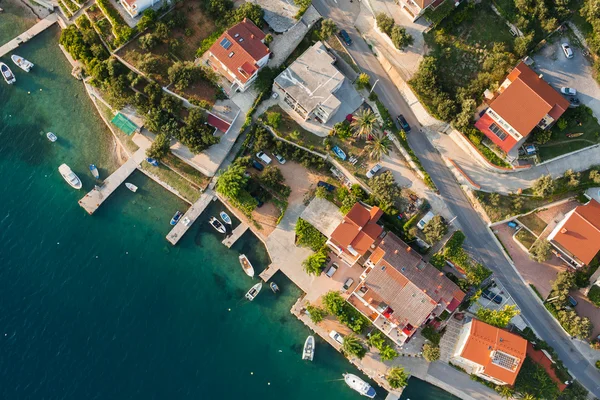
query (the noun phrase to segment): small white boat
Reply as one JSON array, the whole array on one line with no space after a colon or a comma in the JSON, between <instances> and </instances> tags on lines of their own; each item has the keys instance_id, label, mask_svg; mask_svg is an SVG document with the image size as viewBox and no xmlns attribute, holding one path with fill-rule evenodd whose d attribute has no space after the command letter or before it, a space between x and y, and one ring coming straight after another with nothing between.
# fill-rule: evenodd
<instances>
[{"instance_id":1,"label":"small white boat","mask_svg":"<svg viewBox=\"0 0 600 400\"><path fill-rule=\"evenodd\" d=\"M16 82L16 79L14 75L8 66L4 63L0 62L0 72L2 75L7 84L12 84Z\"/></svg>"},{"instance_id":2,"label":"small white boat","mask_svg":"<svg viewBox=\"0 0 600 400\"><path fill-rule=\"evenodd\" d=\"M226 233L226 229L224 225L214 217L211 217L209 221L210 225L216 230L221 233L225 234Z\"/></svg>"},{"instance_id":3,"label":"small white boat","mask_svg":"<svg viewBox=\"0 0 600 400\"><path fill-rule=\"evenodd\" d=\"M240 263L244 271L248 276L253 277L255 273L255 272L252 265L249 260L245 254L240 254L239 259Z\"/></svg>"},{"instance_id":4,"label":"small white boat","mask_svg":"<svg viewBox=\"0 0 600 400\"><path fill-rule=\"evenodd\" d=\"M91 173L94 177L95 179L99 179L100 177L99 171L95 165L96 164L90 164L89 167Z\"/></svg>"},{"instance_id":5,"label":"small white boat","mask_svg":"<svg viewBox=\"0 0 600 400\"><path fill-rule=\"evenodd\" d=\"M223 211L219 213L221 218L226 224L231 225L232 223L231 219L226 212Z\"/></svg>"},{"instance_id":6,"label":"small white boat","mask_svg":"<svg viewBox=\"0 0 600 400\"><path fill-rule=\"evenodd\" d=\"M55 134L51 132L47 132L46 135L49 141L54 142L56 142L58 138Z\"/></svg>"},{"instance_id":7,"label":"small white boat","mask_svg":"<svg viewBox=\"0 0 600 400\"><path fill-rule=\"evenodd\" d=\"M275 282L271 282L269 285L271 289L275 294L279 292L280 290L278 286Z\"/></svg>"},{"instance_id":8,"label":"small white boat","mask_svg":"<svg viewBox=\"0 0 600 400\"><path fill-rule=\"evenodd\" d=\"M246 298L247 299L251 301L258 295L262 287L262 283L258 283L252 287L247 293L245 296Z\"/></svg>"},{"instance_id":9,"label":"small white boat","mask_svg":"<svg viewBox=\"0 0 600 400\"><path fill-rule=\"evenodd\" d=\"M304 345L302 359L305 360L313 361L315 346L315 341L314 337L311 335L307 337L307 338Z\"/></svg>"},{"instance_id":10,"label":"small white boat","mask_svg":"<svg viewBox=\"0 0 600 400\"><path fill-rule=\"evenodd\" d=\"M76 189L81 189L82 185L81 181L76 174L72 171L68 165L64 164L61 164L58 169L61 174L65 180L71 186Z\"/></svg>"},{"instance_id":11,"label":"small white boat","mask_svg":"<svg viewBox=\"0 0 600 400\"><path fill-rule=\"evenodd\" d=\"M132 183L126 182L125 185L129 190L135 193L138 189L138 187Z\"/></svg>"},{"instance_id":12,"label":"small white boat","mask_svg":"<svg viewBox=\"0 0 600 400\"><path fill-rule=\"evenodd\" d=\"M375 390L366 382L357 376L346 372L343 376L345 381L348 386L362 395L371 398L375 398L376 394Z\"/></svg>"},{"instance_id":13,"label":"small white boat","mask_svg":"<svg viewBox=\"0 0 600 400\"><path fill-rule=\"evenodd\" d=\"M27 72L30 72L31 68L35 65L34 64L27 60L15 54L11 55L11 59L18 67Z\"/></svg>"}]
</instances>

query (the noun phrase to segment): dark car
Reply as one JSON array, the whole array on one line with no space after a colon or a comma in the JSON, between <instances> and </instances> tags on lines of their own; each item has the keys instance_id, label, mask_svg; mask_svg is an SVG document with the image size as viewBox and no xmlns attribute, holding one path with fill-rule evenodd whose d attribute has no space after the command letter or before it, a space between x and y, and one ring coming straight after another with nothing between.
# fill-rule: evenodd
<instances>
[{"instance_id":1,"label":"dark car","mask_svg":"<svg viewBox=\"0 0 600 400\"><path fill-rule=\"evenodd\" d=\"M407 133L410 132L411 128L407 121L406 120L403 115L399 115L397 118L397 121L402 129Z\"/></svg>"},{"instance_id":2,"label":"dark car","mask_svg":"<svg viewBox=\"0 0 600 400\"><path fill-rule=\"evenodd\" d=\"M264 166L259 162L256 160L252 160L252 167L259 171L263 171L264 170Z\"/></svg>"},{"instance_id":3,"label":"dark car","mask_svg":"<svg viewBox=\"0 0 600 400\"><path fill-rule=\"evenodd\" d=\"M318 187L324 187L328 192L332 192L335 188L336 187L332 185L323 181L319 181L317 184Z\"/></svg>"},{"instance_id":4,"label":"dark car","mask_svg":"<svg viewBox=\"0 0 600 400\"><path fill-rule=\"evenodd\" d=\"M482 296L487 299L492 301L497 304L501 304L503 299L502 298L501 296L497 295L487 289L482 292Z\"/></svg>"},{"instance_id":5,"label":"dark car","mask_svg":"<svg viewBox=\"0 0 600 400\"><path fill-rule=\"evenodd\" d=\"M347 46L350 46L352 43L352 41L349 35L344 29L340 30L339 35Z\"/></svg>"},{"instance_id":6,"label":"dark car","mask_svg":"<svg viewBox=\"0 0 600 400\"><path fill-rule=\"evenodd\" d=\"M577 300L571 296L568 296L568 301L571 306L574 307L578 304Z\"/></svg>"}]
</instances>

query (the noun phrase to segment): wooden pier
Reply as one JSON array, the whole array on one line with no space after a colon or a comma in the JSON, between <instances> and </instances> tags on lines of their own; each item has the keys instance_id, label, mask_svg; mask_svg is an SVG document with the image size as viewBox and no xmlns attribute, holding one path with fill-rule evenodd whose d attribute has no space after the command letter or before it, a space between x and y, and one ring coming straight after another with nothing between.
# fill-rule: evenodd
<instances>
[{"instance_id":1,"label":"wooden pier","mask_svg":"<svg viewBox=\"0 0 600 400\"><path fill-rule=\"evenodd\" d=\"M107 198L132 174L146 157L146 153L147 145L138 150L120 167L103 182L102 186L98 186L91 191L79 201L80 206L84 208L90 215L94 213Z\"/></svg>"},{"instance_id":2,"label":"wooden pier","mask_svg":"<svg viewBox=\"0 0 600 400\"><path fill-rule=\"evenodd\" d=\"M226 247L231 248L234 243L249 229L248 225L242 222L233 230L232 234L225 238L222 242Z\"/></svg>"},{"instance_id":3,"label":"wooden pier","mask_svg":"<svg viewBox=\"0 0 600 400\"><path fill-rule=\"evenodd\" d=\"M167 235L166 238L172 245L176 245L178 241L182 238L187 231L194 223L199 215L204 211L211 201L216 200L213 190L207 189L200 197L186 212L179 221ZM187 225L183 223L186 218L190 220L190 221Z\"/></svg>"},{"instance_id":4,"label":"wooden pier","mask_svg":"<svg viewBox=\"0 0 600 400\"><path fill-rule=\"evenodd\" d=\"M41 20L32 27L26 31L10 41L0 47L0 58L11 52L37 35L45 30L52 25L57 22L58 18L57 13L52 13L45 18Z\"/></svg>"}]
</instances>

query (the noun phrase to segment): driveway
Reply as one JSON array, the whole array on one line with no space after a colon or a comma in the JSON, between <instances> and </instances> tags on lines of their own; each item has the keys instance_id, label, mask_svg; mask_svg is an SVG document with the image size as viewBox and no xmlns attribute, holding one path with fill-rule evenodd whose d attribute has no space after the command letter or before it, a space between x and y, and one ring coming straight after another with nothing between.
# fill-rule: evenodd
<instances>
[{"instance_id":1,"label":"driveway","mask_svg":"<svg viewBox=\"0 0 600 400\"><path fill-rule=\"evenodd\" d=\"M591 64L582 54L582 50L575 41L574 43L566 36L562 36L553 42L548 44L533 56L535 63L533 69L542 74L545 80L558 90L562 87L570 87L576 89L581 103L591 108L596 118L600 118L600 88L593 76L593 70ZM569 43L574 53L574 57L570 59L566 58L561 48L561 43Z\"/></svg>"},{"instance_id":2,"label":"driveway","mask_svg":"<svg viewBox=\"0 0 600 400\"><path fill-rule=\"evenodd\" d=\"M600 335L600 308L591 303L583 293L583 289L571 292L571 296L577 300L578 304L575 308L579 316L588 317L591 321L593 325L592 336L590 337L594 338L598 335ZM600 360L600 351L597 355Z\"/></svg>"}]
</instances>

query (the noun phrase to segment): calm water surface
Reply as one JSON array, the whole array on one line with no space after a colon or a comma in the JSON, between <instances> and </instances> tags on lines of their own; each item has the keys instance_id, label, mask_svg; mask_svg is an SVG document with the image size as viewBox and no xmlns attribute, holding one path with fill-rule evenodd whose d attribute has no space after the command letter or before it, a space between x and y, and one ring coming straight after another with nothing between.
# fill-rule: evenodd
<instances>
[{"instance_id":1,"label":"calm water surface","mask_svg":"<svg viewBox=\"0 0 600 400\"><path fill-rule=\"evenodd\" d=\"M349 363L329 346L318 340L314 363L305 363L299 358L302 344L309 331L288 312L300 291L283 276L274 276L283 292L277 296L266 290L251 304L242 298L254 281L243 274L236 256L245 252L259 271L268 265L268 257L261 243L248 232L232 249L226 249L205 221L223 208L215 202L174 248L164 238L170 228L169 221L175 210L184 210L188 206L137 171L128 179L140 188L136 195L121 187L90 217L76 203L95 184L86 166L95 162L104 177L117 168L113 138L95 112L82 86L70 76L70 67L57 46L59 30L56 26L20 48L18 53L37 65L29 75L13 67L18 83L10 87L0 82L0 291L0 399L360 399L339 380L343 371L358 373ZM2 2L6 12L0 15L0 44L5 42L33 23ZM421 399L450 399L455 397L414 378L402 398ZM64 161L83 179L83 191L72 190L56 170ZM55 132L60 139L53 145L44 137L47 131ZM7 56L1 60L12 66ZM378 398L386 394L380 388Z\"/></svg>"}]
</instances>

